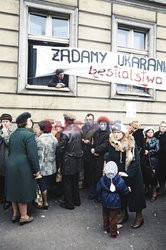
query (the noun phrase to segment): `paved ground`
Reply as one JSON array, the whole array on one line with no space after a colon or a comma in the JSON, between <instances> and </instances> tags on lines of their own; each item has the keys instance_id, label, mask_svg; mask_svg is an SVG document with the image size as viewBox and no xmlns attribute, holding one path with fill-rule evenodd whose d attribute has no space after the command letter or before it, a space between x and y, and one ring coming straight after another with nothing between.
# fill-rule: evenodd
<instances>
[{"instance_id":1,"label":"paved ground","mask_svg":"<svg viewBox=\"0 0 166 250\"><path fill-rule=\"evenodd\" d=\"M166 196L160 196L154 203L150 203L147 199L147 207L144 211L144 218L145 222L143 226L136 230L132 229L130 225L134 218L134 214L130 213L129 221L120 229L120 235L115 239L110 238L108 234L104 234L102 227L101 209L100 204L95 204L94 202L87 199L87 193L85 190L81 190L82 205L74 210L68 210L64 209L59 206L59 201L51 198L49 211L40 210L30 206L30 213L36 218L32 223L22 226L18 224L13 224L10 222L11 210L4 211L1 204L0 207L0 250L46 250L44 249L53 250L69 250L73 249L82 250L94 250L98 249L105 250L109 249L114 250L166 250Z\"/></svg>"}]
</instances>

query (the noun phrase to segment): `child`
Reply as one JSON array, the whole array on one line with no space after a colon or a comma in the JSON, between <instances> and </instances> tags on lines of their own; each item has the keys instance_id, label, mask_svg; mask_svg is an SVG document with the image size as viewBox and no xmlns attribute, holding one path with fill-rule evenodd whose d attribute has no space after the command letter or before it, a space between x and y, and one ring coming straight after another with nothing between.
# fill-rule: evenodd
<instances>
[{"instance_id":1,"label":"child","mask_svg":"<svg viewBox=\"0 0 166 250\"><path fill-rule=\"evenodd\" d=\"M126 185L123 179L118 175L117 176L118 170L116 163L112 161L109 161L104 168L104 176L101 177L97 185L97 192L99 193L102 205L103 223L103 227L106 232L110 233L110 236L114 238L117 237L118 233L117 228L117 218L118 210L121 206L121 203L119 193L124 194L122 195L127 195L130 189Z\"/></svg>"}]
</instances>

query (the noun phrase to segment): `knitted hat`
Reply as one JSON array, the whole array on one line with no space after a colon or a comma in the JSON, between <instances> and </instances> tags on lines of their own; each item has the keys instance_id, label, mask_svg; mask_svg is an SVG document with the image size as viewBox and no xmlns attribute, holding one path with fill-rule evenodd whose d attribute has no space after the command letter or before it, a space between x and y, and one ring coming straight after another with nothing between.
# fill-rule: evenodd
<instances>
[{"instance_id":1,"label":"knitted hat","mask_svg":"<svg viewBox=\"0 0 166 250\"><path fill-rule=\"evenodd\" d=\"M16 118L16 123L19 124L23 123L27 121L27 119L31 117L31 114L29 112L25 112L21 114Z\"/></svg>"},{"instance_id":2,"label":"knitted hat","mask_svg":"<svg viewBox=\"0 0 166 250\"><path fill-rule=\"evenodd\" d=\"M112 130L120 131L121 132L125 134L128 132L126 128L123 123L118 123L112 126Z\"/></svg>"},{"instance_id":3,"label":"knitted hat","mask_svg":"<svg viewBox=\"0 0 166 250\"><path fill-rule=\"evenodd\" d=\"M0 119L1 121L4 120L9 120L11 123L12 119L12 116L9 114L5 113L1 115Z\"/></svg>"},{"instance_id":4,"label":"knitted hat","mask_svg":"<svg viewBox=\"0 0 166 250\"><path fill-rule=\"evenodd\" d=\"M106 165L104 169L104 173L105 173L107 177L111 179L110 191L113 192L116 190L115 187L115 186L112 181L112 179L116 176L118 172L118 168L116 163L113 161L109 161Z\"/></svg>"}]
</instances>

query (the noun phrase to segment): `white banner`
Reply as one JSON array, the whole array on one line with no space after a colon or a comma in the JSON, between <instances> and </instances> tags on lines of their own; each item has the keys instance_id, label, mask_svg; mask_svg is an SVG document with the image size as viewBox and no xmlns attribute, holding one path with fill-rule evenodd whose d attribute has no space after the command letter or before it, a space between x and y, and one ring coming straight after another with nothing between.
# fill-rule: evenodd
<instances>
[{"instance_id":1,"label":"white banner","mask_svg":"<svg viewBox=\"0 0 166 250\"><path fill-rule=\"evenodd\" d=\"M36 77L48 75L52 74L59 68L64 69L65 74L78 76L92 79L101 81L114 82L120 84L133 85L141 87L149 88L153 88L157 89L166 90L166 62L158 59L152 58L138 57L134 55L130 55L104 51L86 50L86 49L63 47L33 46L33 49L36 49L37 55L36 73Z\"/></svg>"}]
</instances>

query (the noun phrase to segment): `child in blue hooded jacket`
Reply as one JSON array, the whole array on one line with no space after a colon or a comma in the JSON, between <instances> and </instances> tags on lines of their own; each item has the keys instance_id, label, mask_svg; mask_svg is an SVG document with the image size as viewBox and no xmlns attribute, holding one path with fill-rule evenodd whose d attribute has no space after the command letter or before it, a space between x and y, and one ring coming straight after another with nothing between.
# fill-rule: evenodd
<instances>
[{"instance_id":1,"label":"child in blue hooded jacket","mask_svg":"<svg viewBox=\"0 0 166 250\"><path fill-rule=\"evenodd\" d=\"M99 193L102 205L103 225L104 231L110 233L110 236L115 238L118 234L117 227L117 220L118 210L121 206L120 194L125 195L127 195L130 189L131 188L127 187L123 179L118 174L118 168L115 162L111 161L109 161L104 168L104 176L102 176L97 184L97 192Z\"/></svg>"}]
</instances>

